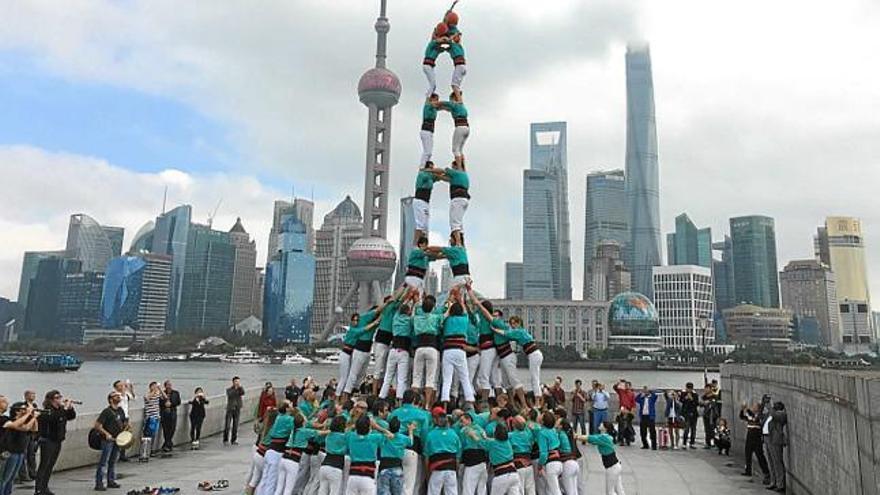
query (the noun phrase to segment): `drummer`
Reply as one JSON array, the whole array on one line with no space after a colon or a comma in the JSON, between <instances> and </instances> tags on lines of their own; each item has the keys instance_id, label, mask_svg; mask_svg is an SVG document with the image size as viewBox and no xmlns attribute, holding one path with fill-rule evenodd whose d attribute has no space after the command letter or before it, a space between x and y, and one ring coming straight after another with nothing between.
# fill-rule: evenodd
<instances>
[{"instance_id":1,"label":"drummer","mask_svg":"<svg viewBox=\"0 0 880 495\"><path fill-rule=\"evenodd\" d=\"M108 396L108 406L100 414L95 422L94 427L102 436L102 447L100 459L96 471L95 491L103 491L107 488L117 488L121 487L116 481L115 466L119 451L116 440L123 431L127 431L127 419L121 407L122 397L120 393L113 391ZM107 483L104 485L105 469Z\"/></svg>"}]
</instances>

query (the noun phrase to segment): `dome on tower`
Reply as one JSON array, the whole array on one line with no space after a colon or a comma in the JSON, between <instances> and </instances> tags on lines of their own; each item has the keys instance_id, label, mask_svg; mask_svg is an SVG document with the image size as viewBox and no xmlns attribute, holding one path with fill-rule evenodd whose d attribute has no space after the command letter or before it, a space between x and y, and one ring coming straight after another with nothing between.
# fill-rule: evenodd
<instances>
[{"instance_id":1,"label":"dome on tower","mask_svg":"<svg viewBox=\"0 0 880 495\"><path fill-rule=\"evenodd\" d=\"M370 69L361 76L358 85L358 93L361 102L365 104L375 104L380 107L390 107L397 104L401 93L401 84L399 79L391 70L376 67Z\"/></svg>"},{"instance_id":2,"label":"dome on tower","mask_svg":"<svg viewBox=\"0 0 880 495\"><path fill-rule=\"evenodd\" d=\"M351 218L360 221L362 217L360 209L356 203L347 195L345 199L341 202L327 215L328 217L343 218Z\"/></svg>"},{"instance_id":3,"label":"dome on tower","mask_svg":"<svg viewBox=\"0 0 880 495\"><path fill-rule=\"evenodd\" d=\"M396 268L396 254L392 245L385 239L377 237L360 238L352 244L347 254L348 269L353 280L357 282L385 281L389 279Z\"/></svg>"}]
</instances>

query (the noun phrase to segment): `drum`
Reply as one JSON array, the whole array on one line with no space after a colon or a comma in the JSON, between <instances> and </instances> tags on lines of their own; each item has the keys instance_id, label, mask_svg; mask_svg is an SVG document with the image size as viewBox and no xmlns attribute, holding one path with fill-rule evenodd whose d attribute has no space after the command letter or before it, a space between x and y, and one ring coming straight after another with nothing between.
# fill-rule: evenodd
<instances>
[{"instance_id":1,"label":"drum","mask_svg":"<svg viewBox=\"0 0 880 495\"><path fill-rule=\"evenodd\" d=\"M115 441L117 445L120 449L126 449L130 447L133 443L134 437L132 433L128 431L123 431L117 435Z\"/></svg>"}]
</instances>

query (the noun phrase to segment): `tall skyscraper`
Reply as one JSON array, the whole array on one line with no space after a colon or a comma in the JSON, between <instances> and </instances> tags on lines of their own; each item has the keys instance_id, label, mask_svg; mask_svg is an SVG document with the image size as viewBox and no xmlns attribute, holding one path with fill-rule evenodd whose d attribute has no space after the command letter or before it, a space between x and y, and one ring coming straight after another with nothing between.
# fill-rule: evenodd
<instances>
[{"instance_id":1,"label":"tall skyscraper","mask_svg":"<svg viewBox=\"0 0 880 495\"><path fill-rule=\"evenodd\" d=\"M712 289L712 276L710 268L696 265L673 265L675 266L655 267L653 271L654 303L660 317L659 328L664 347L697 351L705 351L705 346L714 342L715 334L713 314L715 310Z\"/></svg>"},{"instance_id":2,"label":"tall skyscraper","mask_svg":"<svg viewBox=\"0 0 880 495\"><path fill-rule=\"evenodd\" d=\"M130 247L128 252L134 254L152 251L153 243L153 239L155 228L155 222L151 220L145 223L135 234L131 242Z\"/></svg>"},{"instance_id":3,"label":"tall skyscraper","mask_svg":"<svg viewBox=\"0 0 880 495\"><path fill-rule=\"evenodd\" d=\"M95 329L101 327L101 303L105 276L103 270L99 272L83 272L67 273L63 280L58 302L58 321L60 326L58 335L61 339L69 341L80 341L83 333L86 329Z\"/></svg>"},{"instance_id":4,"label":"tall skyscraper","mask_svg":"<svg viewBox=\"0 0 880 495\"><path fill-rule=\"evenodd\" d=\"M152 236L153 240L151 253L172 256L172 265L171 288L166 325L168 330L177 330L180 311L183 285L187 259L187 246L189 235L193 208L189 205L182 205L162 214L156 219L155 226Z\"/></svg>"},{"instance_id":5,"label":"tall skyscraper","mask_svg":"<svg viewBox=\"0 0 880 495\"><path fill-rule=\"evenodd\" d=\"M631 45L627 47L626 60L627 112L626 169L626 189L629 219L628 224L631 234L628 252L628 266L633 273L633 289L652 298L652 268L661 265L661 236L659 196L659 170L653 84L650 51L647 45L637 46Z\"/></svg>"},{"instance_id":6,"label":"tall skyscraper","mask_svg":"<svg viewBox=\"0 0 880 495\"><path fill-rule=\"evenodd\" d=\"M524 171L523 224L523 298L527 300L571 300L571 263L567 182L567 131L565 122L532 123L530 131L531 157L530 169Z\"/></svg>"},{"instance_id":7,"label":"tall skyscraper","mask_svg":"<svg viewBox=\"0 0 880 495\"><path fill-rule=\"evenodd\" d=\"M305 227L307 231L307 242L306 244L308 252L314 253L315 236L314 223L313 219L314 215L314 203L308 200L301 198L295 198L292 202L283 200L275 200L273 207L273 224L269 236L267 255L267 262L272 260L272 258L278 249L278 237L281 231L282 225L282 220L285 215L294 215Z\"/></svg>"},{"instance_id":8,"label":"tall skyscraper","mask_svg":"<svg viewBox=\"0 0 880 495\"><path fill-rule=\"evenodd\" d=\"M256 267L255 270L254 285L254 289L252 292L251 314L261 320L264 318L263 313L263 307L265 284L265 273L263 267Z\"/></svg>"},{"instance_id":9,"label":"tall skyscraper","mask_svg":"<svg viewBox=\"0 0 880 495\"><path fill-rule=\"evenodd\" d=\"M523 263L519 262L507 262L505 265L505 299L510 300L523 300Z\"/></svg>"},{"instance_id":10,"label":"tall skyscraper","mask_svg":"<svg viewBox=\"0 0 880 495\"><path fill-rule=\"evenodd\" d=\"M424 293L427 295L437 296L439 292L440 281L437 272L433 269L429 267L428 273L425 278L425 284Z\"/></svg>"},{"instance_id":11,"label":"tall skyscraper","mask_svg":"<svg viewBox=\"0 0 880 495\"><path fill-rule=\"evenodd\" d=\"M669 265L696 265L711 268L712 264L712 237L710 228L698 229L685 212L675 219L676 227L675 232L667 234L667 252Z\"/></svg>"},{"instance_id":12,"label":"tall skyscraper","mask_svg":"<svg viewBox=\"0 0 880 495\"><path fill-rule=\"evenodd\" d=\"M316 243L315 256L316 260L315 293L311 327L312 334L320 334L328 320L333 316L335 310L354 283L347 269L347 253L352 244L363 235L363 219L359 208L350 197L346 197L337 207L325 216L321 227L316 232ZM357 301L351 299L342 310L343 321L347 321L348 315L357 310Z\"/></svg>"},{"instance_id":13,"label":"tall skyscraper","mask_svg":"<svg viewBox=\"0 0 880 495\"><path fill-rule=\"evenodd\" d=\"M101 226L96 220L85 214L80 213L71 215L69 224L66 249L68 257L82 262L84 272L104 272L107 264L114 256L118 256L121 251L123 228ZM108 231L112 237L108 236Z\"/></svg>"},{"instance_id":14,"label":"tall skyscraper","mask_svg":"<svg viewBox=\"0 0 880 495\"><path fill-rule=\"evenodd\" d=\"M191 224L186 246L186 264L184 272L178 320L175 330L185 332L222 331L229 329L230 313L236 248L232 243L228 232L213 230L208 225Z\"/></svg>"},{"instance_id":15,"label":"tall skyscraper","mask_svg":"<svg viewBox=\"0 0 880 495\"><path fill-rule=\"evenodd\" d=\"M293 214L284 216L278 238L278 250L276 255L267 266L263 328L265 337L272 343L295 343L306 344L310 342L310 329L314 296L316 267L315 256L307 251L308 235L306 226Z\"/></svg>"},{"instance_id":16,"label":"tall skyscraper","mask_svg":"<svg viewBox=\"0 0 880 495\"><path fill-rule=\"evenodd\" d=\"M233 272L232 293L230 307L230 325L234 325L251 316L252 310L256 261L257 254L255 241L251 240L249 235L241 223L242 219L238 218L229 232L229 238L235 250Z\"/></svg>"},{"instance_id":17,"label":"tall skyscraper","mask_svg":"<svg viewBox=\"0 0 880 495\"><path fill-rule=\"evenodd\" d=\"M625 183L625 178L623 170L593 172L587 175L586 181L584 256L584 281L582 298L587 301L590 297L590 285L591 275L589 271L593 259L596 255L596 249L600 242L607 240L615 241L622 247L626 246L630 239L630 234L627 224L627 207Z\"/></svg>"},{"instance_id":18,"label":"tall skyscraper","mask_svg":"<svg viewBox=\"0 0 880 495\"><path fill-rule=\"evenodd\" d=\"M769 217L755 215L731 218L730 223L734 276L735 297L737 304L749 304L769 308L779 308L778 271L776 252L775 229L774 220Z\"/></svg>"},{"instance_id":19,"label":"tall skyscraper","mask_svg":"<svg viewBox=\"0 0 880 495\"><path fill-rule=\"evenodd\" d=\"M814 319L818 327L819 333L819 344L832 347L839 348L841 343L840 320L835 275L827 265L817 260L791 260L780 274L782 307L791 311L800 322L810 318Z\"/></svg>"},{"instance_id":20,"label":"tall skyscraper","mask_svg":"<svg viewBox=\"0 0 880 495\"><path fill-rule=\"evenodd\" d=\"M20 281L18 296L18 302L24 310L28 304L28 298L31 281L36 275L38 266L40 261L49 258L64 258L66 254L66 250L58 250L54 251L28 251L24 253Z\"/></svg>"},{"instance_id":21,"label":"tall skyscraper","mask_svg":"<svg viewBox=\"0 0 880 495\"><path fill-rule=\"evenodd\" d=\"M588 268L589 279L585 279L585 300L596 301L609 301L620 293L627 292L631 289L631 276L622 259L622 249L620 243L613 240L603 240L596 246L596 250Z\"/></svg>"},{"instance_id":22,"label":"tall skyscraper","mask_svg":"<svg viewBox=\"0 0 880 495\"><path fill-rule=\"evenodd\" d=\"M441 293L445 293L449 291L452 285L452 281L454 277L452 272L451 267L448 262L443 262L441 265L441 276L440 289Z\"/></svg>"},{"instance_id":23,"label":"tall skyscraper","mask_svg":"<svg viewBox=\"0 0 880 495\"><path fill-rule=\"evenodd\" d=\"M82 261L59 257L48 257L38 262L36 271L29 284L28 304L25 310L25 319L23 336L28 338L51 339L61 339L58 309L66 275L81 272Z\"/></svg>"},{"instance_id":24,"label":"tall skyscraper","mask_svg":"<svg viewBox=\"0 0 880 495\"><path fill-rule=\"evenodd\" d=\"M830 266L836 277L838 302L840 303L842 336L844 344L866 344L876 340L876 329L872 329L871 305L865 254L865 243L860 220L853 217L827 217L824 226L819 228L815 239L816 255L824 263Z\"/></svg>"},{"instance_id":25,"label":"tall skyscraper","mask_svg":"<svg viewBox=\"0 0 880 495\"><path fill-rule=\"evenodd\" d=\"M413 249L414 245L413 239L415 227L415 220L413 206L413 197L407 196L400 199L400 227L399 240L398 263L397 271L395 277L395 286L400 286L404 281L407 270L407 263L409 252Z\"/></svg>"},{"instance_id":26,"label":"tall skyscraper","mask_svg":"<svg viewBox=\"0 0 880 495\"><path fill-rule=\"evenodd\" d=\"M721 252L721 260L713 258L712 264L713 284L715 297L716 315L716 320L720 318L720 312L726 309L731 308L737 305L735 293L733 262L733 253L732 242L729 236L725 235L723 241L716 242L712 244L712 250Z\"/></svg>"}]
</instances>

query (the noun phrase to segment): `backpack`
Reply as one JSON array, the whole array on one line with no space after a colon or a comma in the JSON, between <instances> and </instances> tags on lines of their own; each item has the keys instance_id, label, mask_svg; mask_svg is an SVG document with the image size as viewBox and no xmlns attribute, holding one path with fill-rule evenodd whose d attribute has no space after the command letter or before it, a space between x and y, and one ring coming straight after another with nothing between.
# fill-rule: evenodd
<instances>
[{"instance_id":1,"label":"backpack","mask_svg":"<svg viewBox=\"0 0 880 495\"><path fill-rule=\"evenodd\" d=\"M92 428L88 434L88 444L91 449L101 451L103 446L103 436L98 429Z\"/></svg>"}]
</instances>

